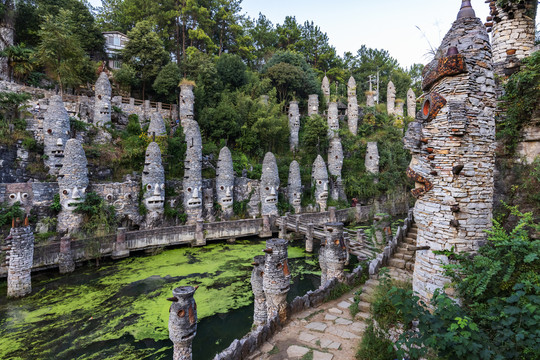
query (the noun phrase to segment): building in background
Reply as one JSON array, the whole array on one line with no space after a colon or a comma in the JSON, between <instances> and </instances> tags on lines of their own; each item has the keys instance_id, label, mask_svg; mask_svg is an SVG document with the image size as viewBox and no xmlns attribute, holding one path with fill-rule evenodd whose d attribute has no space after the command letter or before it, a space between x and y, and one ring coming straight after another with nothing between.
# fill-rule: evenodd
<instances>
[{"instance_id":1,"label":"building in background","mask_svg":"<svg viewBox=\"0 0 540 360\"><path fill-rule=\"evenodd\" d=\"M124 49L128 41L128 37L124 34L120 32L116 31L110 31L102 33L106 40L105 45L105 51L107 55L108 61L108 67L111 69L120 69L122 62L120 51Z\"/></svg>"}]
</instances>

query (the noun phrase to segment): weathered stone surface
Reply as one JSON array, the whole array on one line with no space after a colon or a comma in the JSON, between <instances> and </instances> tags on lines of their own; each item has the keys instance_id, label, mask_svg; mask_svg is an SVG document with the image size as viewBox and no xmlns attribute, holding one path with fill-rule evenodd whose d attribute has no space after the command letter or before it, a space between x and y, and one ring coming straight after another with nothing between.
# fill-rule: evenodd
<instances>
[{"instance_id":1,"label":"weathered stone surface","mask_svg":"<svg viewBox=\"0 0 540 360\"><path fill-rule=\"evenodd\" d=\"M182 123L182 126L184 126L184 120L194 120L194 106L195 98L193 92L193 85L187 84L181 84L180 87L181 88L180 95L180 119Z\"/></svg>"},{"instance_id":2,"label":"weathered stone surface","mask_svg":"<svg viewBox=\"0 0 540 360\"><path fill-rule=\"evenodd\" d=\"M278 216L277 206L279 183L279 177L277 165L275 157L272 153L268 152L265 156L263 162L263 166L261 178L260 193L261 205L261 215L271 215Z\"/></svg>"},{"instance_id":3,"label":"weathered stone surface","mask_svg":"<svg viewBox=\"0 0 540 360\"><path fill-rule=\"evenodd\" d=\"M410 87L407 93L407 116L413 118L415 117L416 111L416 96L414 92Z\"/></svg>"},{"instance_id":4,"label":"weathered stone surface","mask_svg":"<svg viewBox=\"0 0 540 360\"><path fill-rule=\"evenodd\" d=\"M313 353L313 360L332 360L334 356L334 355L330 353L326 353L314 350Z\"/></svg>"},{"instance_id":5,"label":"weathered stone surface","mask_svg":"<svg viewBox=\"0 0 540 360\"><path fill-rule=\"evenodd\" d=\"M355 135L357 134L358 120L358 116L359 112L357 96L356 91L356 83L355 79L351 76L348 82L348 105L347 114L349 131Z\"/></svg>"},{"instance_id":6,"label":"weathered stone surface","mask_svg":"<svg viewBox=\"0 0 540 360\"><path fill-rule=\"evenodd\" d=\"M314 162L312 169L312 176L313 186L315 186L315 201L316 201L320 211L324 211L326 210L328 195L328 173L325 162L322 157L318 155Z\"/></svg>"},{"instance_id":7,"label":"weathered stone surface","mask_svg":"<svg viewBox=\"0 0 540 360\"><path fill-rule=\"evenodd\" d=\"M301 204L302 186L301 181L300 166L296 160L293 160L290 165L289 171L288 184L287 188L289 204L293 206L295 213L301 213Z\"/></svg>"},{"instance_id":8,"label":"weathered stone surface","mask_svg":"<svg viewBox=\"0 0 540 360\"><path fill-rule=\"evenodd\" d=\"M342 187L342 179L343 157L343 149L340 137L331 138L328 153L328 171L333 178L334 179L332 184L331 195L332 199L337 200L345 197L344 191Z\"/></svg>"},{"instance_id":9,"label":"weathered stone surface","mask_svg":"<svg viewBox=\"0 0 540 360\"><path fill-rule=\"evenodd\" d=\"M291 345L287 350L287 356L290 358L299 358L303 356L309 352L309 349L305 347L303 347L296 345Z\"/></svg>"},{"instance_id":10,"label":"weathered stone surface","mask_svg":"<svg viewBox=\"0 0 540 360\"><path fill-rule=\"evenodd\" d=\"M58 181L60 198L60 202L62 209L58 216L57 231L62 233L66 231L70 233L78 230L82 220L82 215L74 212L76 205L85 201L88 184L88 179L87 160L81 142L75 139L70 139L66 143L62 165L59 171L59 177Z\"/></svg>"},{"instance_id":11,"label":"weathered stone surface","mask_svg":"<svg viewBox=\"0 0 540 360\"><path fill-rule=\"evenodd\" d=\"M308 116L317 115L319 111L319 104L318 95L316 94L310 94L308 100Z\"/></svg>"},{"instance_id":12,"label":"weathered stone surface","mask_svg":"<svg viewBox=\"0 0 540 360\"><path fill-rule=\"evenodd\" d=\"M34 245L34 236L30 226L17 226L12 228L10 232L11 248L9 252L9 264L7 280L7 297L22 297L30 294L32 290L31 283L31 271L33 263Z\"/></svg>"},{"instance_id":13,"label":"weathered stone surface","mask_svg":"<svg viewBox=\"0 0 540 360\"><path fill-rule=\"evenodd\" d=\"M169 333L169 337L174 345L173 360L192 360L192 352L191 348L193 339L195 337L197 329L197 307L193 296L197 288L189 286L176 287L173 291L173 297L169 299L172 303L169 312L169 321L168 325Z\"/></svg>"},{"instance_id":14,"label":"weathered stone surface","mask_svg":"<svg viewBox=\"0 0 540 360\"><path fill-rule=\"evenodd\" d=\"M287 250L288 244L287 240L274 238L270 240L266 241L266 254L263 281L263 288L266 297L268 320L272 320L274 312L279 315L279 319L282 324L286 321L288 316L287 311L287 302L286 298L290 288L290 280L291 276L288 263L288 254Z\"/></svg>"},{"instance_id":15,"label":"weathered stone surface","mask_svg":"<svg viewBox=\"0 0 540 360\"><path fill-rule=\"evenodd\" d=\"M230 217L233 213L234 193L234 181L235 181L231 151L226 147L221 149L218 160L216 171L216 190L218 203L221 207L222 211L226 218Z\"/></svg>"},{"instance_id":16,"label":"weathered stone surface","mask_svg":"<svg viewBox=\"0 0 540 360\"><path fill-rule=\"evenodd\" d=\"M367 144L367 148L365 162L365 166L367 171L375 175L379 174L379 155L378 151L377 142L368 142Z\"/></svg>"},{"instance_id":17,"label":"weathered stone surface","mask_svg":"<svg viewBox=\"0 0 540 360\"><path fill-rule=\"evenodd\" d=\"M64 150L66 143L70 137L70 125L69 116L64 106L61 96L55 95L49 99L49 104L43 120L44 154L47 155L44 161L45 165L49 168L49 175L57 175L61 166L64 155Z\"/></svg>"},{"instance_id":18,"label":"weathered stone surface","mask_svg":"<svg viewBox=\"0 0 540 360\"><path fill-rule=\"evenodd\" d=\"M141 185L135 181L130 180L120 183L90 184L91 191L95 192L105 200L106 204L110 205L114 207L117 219L122 223L122 226L129 227L135 224L140 225L142 220L138 207L138 199Z\"/></svg>"},{"instance_id":19,"label":"weathered stone surface","mask_svg":"<svg viewBox=\"0 0 540 360\"><path fill-rule=\"evenodd\" d=\"M443 265L449 261L445 256L434 254L432 250L454 249L459 252L474 252L484 241L491 222L495 137L494 109L495 97L491 52L488 35L481 21L473 16L471 11L462 11L443 40L436 57L424 70L424 78L436 79L430 84L425 99L433 99L432 94L437 94L445 101L425 102L417 117L413 130L409 130L405 139L406 147L414 154L410 166L410 174L415 178L418 197L414 210L414 216L418 229L417 246L429 246L430 250L416 252L413 281L413 288L425 302L429 301L435 289L441 288L450 280L444 276ZM441 58L454 56L457 60L458 54L465 62L464 66L448 72L439 66ZM459 212L452 212L452 206L459 208ZM474 171L474 176L465 176L470 171ZM432 111L435 105L437 111Z\"/></svg>"},{"instance_id":20,"label":"weathered stone surface","mask_svg":"<svg viewBox=\"0 0 540 360\"><path fill-rule=\"evenodd\" d=\"M297 100L290 103L288 115L289 119L290 141L290 151L297 151L299 144L299 138L298 136L300 128L300 114Z\"/></svg>"},{"instance_id":21,"label":"weathered stone surface","mask_svg":"<svg viewBox=\"0 0 540 360\"><path fill-rule=\"evenodd\" d=\"M202 218L202 168L202 140L198 123L194 120L184 119L182 122L187 146L185 158L185 167L183 184L184 198L184 209L188 217L188 224L194 224L197 220Z\"/></svg>"},{"instance_id":22,"label":"weathered stone surface","mask_svg":"<svg viewBox=\"0 0 540 360\"><path fill-rule=\"evenodd\" d=\"M94 124L99 127L103 126L111 122L111 109L112 111L111 102L112 90L108 75L102 71L95 85L95 91L94 114Z\"/></svg>"},{"instance_id":23,"label":"weathered stone surface","mask_svg":"<svg viewBox=\"0 0 540 360\"><path fill-rule=\"evenodd\" d=\"M387 86L387 111L388 115L393 115L395 110L395 106L396 92L395 86L392 81L389 81L389 82Z\"/></svg>"},{"instance_id":24,"label":"weathered stone surface","mask_svg":"<svg viewBox=\"0 0 540 360\"><path fill-rule=\"evenodd\" d=\"M325 233L325 238L321 243L324 254L324 258L326 271L326 281L336 278L338 281L343 282L345 279L344 269L347 256L347 252L343 235L343 223L328 223L324 225Z\"/></svg>"},{"instance_id":25,"label":"weathered stone surface","mask_svg":"<svg viewBox=\"0 0 540 360\"><path fill-rule=\"evenodd\" d=\"M265 324L268 316L267 311L266 300L263 287L263 282L265 263L265 255L254 256L253 268L251 278L251 282L252 290L254 294L254 311L253 322L256 326Z\"/></svg>"},{"instance_id":26,"label":"weathered stone surface","mask_svg":"<svg viewBox=\"0 0 540 360\"><path fill-rule=\"evenodd\" d=\"M328 116L327 120L328 128L328 138L331 139L335 137L339 136L339 125L338 108L338 104L335 102L331 102L328 106Z\"/></svg>"},{"instance_id":27,"label":"weathered stone surface","mask_svg":"<svg viewBox=\"0 0 540 360\"><path fill-rule=\"evenodd\" d=\"M326 103L329 103L330 99L330 85L328 77L325 75L322 81L321 89L323 94L325 98Z\"/></svg>"},{"instance_id":28,"label":"weathered stone surface","mask_svg":"<svg viewBox=\"0 0 540 360\"><path fill-rule=\"evenodd\" d=\"M156 111L151 114L151 119L148 130L147 132L148 136L153 137L166 136L166 130L165 123L161 114L162 113L160 113Z\"/></svg>"},{"instance_id":29,"label":"weathered stone surface","mask_svg":"<svg viewBox=\"0 0 540 360\"><path fill-rule=\"evenodd\" d=\"M365 92L366 98L366 106L369 107L374 107L375 105L375 98L376 92L372 91L367 91Z\"/></svg>"},{"instance_id":30,"label":"weathered stone surface","mask_svg":"<svg viewBox=\"0 0 540 360\"><path fill-rule=\"evenodd\" d=\"M321 322L312 322L305 325L305 327L306 329L322 332L324 332L328 326L325 323Z\"/></svg>"},{"instance_id":31,"label":"weathered stone surface","mask_svg":"<svg viewBox=\"0 0 540 360\"><path fill-rule=\"evenodd\" d=\"M164 211L165 193L165 180L164 171L161 158L161 151L158 144L155 142L151 142L147 148L145 156L145 163L142 176L143 197L143 201L147 211L145 222L145 227L150 228L155 227L161 223L162 217Z\"/></svg>"}]
</instances>

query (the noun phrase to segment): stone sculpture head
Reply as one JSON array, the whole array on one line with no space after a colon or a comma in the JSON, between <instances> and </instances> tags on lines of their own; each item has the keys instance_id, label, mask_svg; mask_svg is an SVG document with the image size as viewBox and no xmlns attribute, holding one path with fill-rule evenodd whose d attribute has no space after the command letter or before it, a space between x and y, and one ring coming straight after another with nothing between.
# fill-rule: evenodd
<instances>
[{"instance_id":1,"label":"stone sculpture head","mask_svg":"<svg viewBox=\"0 0 540 360\"><path fill-rule=\"evenodd\" d=\"M190 344L196 334L197 326L197 307L194 298L194 294L197 288L189 286L181 286L183 287L178 287L173 290L173 297L167 300L173 301L169 311L169 338L176 344Z\"/></svg>"},{"instance_id":2,"label":"stone sculpture head","mask_svg":"<svg viewBox=\"0 0 540 360\"><path fill-rule=\"evenodd\" d=\"M48 159L44 162L49 168L49 174L58 174L58 169L61 165L65 146L70 137L70 125L69 116L63 104L62 97L58 95L54 95L49 100L49 105L44 117L43 125L44 131L44 154L48 156Z\"/></svg>"},{"instance_id":3,"label":"stone sculpture head","mask_svg":"<svg viewBox=\"0 0 540 360\"><path fill-rule=\"evenodd\" d=\"M7 200L8 205L11 206L18 202L28 215L33 205L34 196L33 192L32 183L10 183L6 185L5 200Z\"/></svg>"},{"instance_id":4,"label":"stone sculpture head","mask_svg":"<svg viewBox=\"0 0 540 360\"><path fill-rule=\"evenodd\" d=\"M145 163L142 176L142 183L144 195L143 196L144 203L149 212L155 212L160 213L164 210L165 194L165 180L161 157L161 151L157 142L153 142L148 145L145 156Z\"/></svg>"},{"instance_id":5,"label":"stone sculpture head","mask_svg":"<svg viewBox=\"0 0 540 360\"><path fill-rule=\"evenodd\" d=\"M267 152L264 158L261 178L260 193L262 215L277 215L278 190L279 188L279 178L277 165L275 157L271 152Z\"/></svg>"},{"instance_id":6,"label":"stone sculpture head","mask_svg":"<svg viewBox=\"0 0 540 360\"><path fill-rule=\"evenodd\" d=\"M322 157L319 154L313 164L312 173L312 177L315 188L315 200L319 206L321 211L325 211L326 210L328 195L328 185L329 181L327 168L325 163Z\"/></svg>"},{"instance_id":7,"label":"stone sculpture head","mask_svg":"<svg viewBox=\"0 0 540 360\"><path fill-rule=\"evenodd\" d=\"M318 114L319 103L318 96L317 94L310 94L308 100L308 116L314 115Z\"/></svg>"},{"instance_id":8,"label":"stone sculpture head","mask_svg":"<svg viewBox=\"0 0 540 360\"><path fill-rule=\"evenodd\" d=\"M180 93L180 117L181 121L188 120L194 120L194 105L195 99L193 91L193 84L185 83L180 85L181 90Z\"/></svg>"},{"instance_id":9,"label":"stone sculpture head","mask_svg":"<svg viewBox=\"0 0 540 360\"><path fill-rule=\"evenodd\" d=\"M76 208L78 204L83 203L86 197L86 190L88 186L88 182L87 161L84 150L80 141L75 139L69 139L66 144L62 164L59 173L59 177L58 181L60 198L60 203L62 207L62 211L69 212L73 212Z\"/></svg>"},{"instance_id":10,"label":"stone sculpture head","mask_svg":"<svg viewBox=\"0 0 540 360\"><path fill-rule=\"evenodd\" d=\"M331 138L338 136L339 130L338 106L337 102L332 102L329 104L328 111L328 117L327 121L328 125L328 137Z\"/></svg>"},{"instance_id":11,"label":"stone sculpture head","mask_svg":"<svg viewBox=\"0 0 540 360\"><path fill-rule=\"evenodd\" d=\"M112 90L108 75L102 71L95 85L95 98L94 119L94 123L98 126L102 126L111 121L111 100Z\"/></svg>"},{"instance_id":12,"label":"stone sculpture head","mask_svg":"<svg viewBox=\"0 0 540 360\"><path fill-rule=\"evenodd\" d=\"M331 139L329 148L328 153L328 169L330 174L339 178L341 178L341 174L343 165L343 150L340 138L336 136L336 138Z\"/></svg>"},{"instance_id":13,"label":"stone sculpture head","mask_svg":"<svg viewBox=\"0 0 540 360\"><path fill-rule=\"evenodd\" d=\"M217 200L224 212L228 212L232 211L234 191L234 174L232 158L230 150L226 147L221 149L218 160L216 172L216 188Z\"/></svg>"},{"instance_id":14,"label":"stone sculpture head","mask_svg":"<svg viewBox=\"0 0 540 360\"><path fill-rule=\"evenodd\" d=\"M202 215L202 199L203 195L202 188L202 140L198 124L195 120L185 120L183 124L184 128L185 139L187 144L185 166L183 186L184 190L184 208L187 210L190 220L195 220Z\"/></svg>"},{"instance_id":15,"label":"stone sculpture head","mask_svg":"<svg viewBox=\"0 0 540 360\"><path fill-rule=\"evenodd\" d=\"M151 114L151 119L147 133L151 137L155 134L156 137L163 136L167 135L166 134L166 130L165 123L162 116L160 112L156 111Z\"/></svg>"},{"instance_id":16,"label":"stone sculpture head","mask_svg":"<svg viewBox=\"0 0 540 360\"><path fill-rule=\"evenodd\" d=\"M291 162L289 171L288 186L287 188L288 192L288 198L289 202L294 208L296 213L299 213L301 210L301 199L302 191L301 180L300 167L297 161L295 160Z\"/></svg>"}]
</instances>

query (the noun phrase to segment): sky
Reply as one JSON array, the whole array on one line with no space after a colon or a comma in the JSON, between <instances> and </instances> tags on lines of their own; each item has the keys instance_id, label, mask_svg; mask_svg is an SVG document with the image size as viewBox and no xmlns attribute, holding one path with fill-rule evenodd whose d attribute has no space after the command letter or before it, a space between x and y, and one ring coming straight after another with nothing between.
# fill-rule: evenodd
<instances>
[{"instance_id":1,"label":"sky","mask_svg":"<svg viewBox=\"0 0 540 360\"><path fill-rule=\"evenodd\" d=\"M257 19L259 12L265 15L273 24L282 23L286 16L295 16L298 23L312 21L328 34L330 44L334 46L340 56L349 51L354 55L363 44L370 48L384 49L404 67L408 67L415 63L427 64L430 60L430 48L437 48L456 17L462 0L314 0L242 0L242 13ZM480 19L485 23L489 8L484 0L471 0L472 5ZM101 0L89 0L93 6L101 6Z\"/></svg>"}]
</instances>

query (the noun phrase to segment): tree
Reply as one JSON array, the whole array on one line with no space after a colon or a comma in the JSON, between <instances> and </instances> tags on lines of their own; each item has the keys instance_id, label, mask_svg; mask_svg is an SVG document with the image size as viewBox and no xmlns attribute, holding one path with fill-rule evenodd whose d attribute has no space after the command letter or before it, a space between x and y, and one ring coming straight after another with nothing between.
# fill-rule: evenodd
<instances>
[{"instance_id":1,"label":"tree","mask_svg":"<svg viewBox=\"0 0 540 360\"><path fill-rule=\"evenodd\" d=\"M43 65L47 73L52 79L56 80L60 88L60 92L63 93L64 89L69 86L74 87L82 83L82 73L89 61L88 57L84 52L80 44L79 39L72 31L73 24L71 20L72 15L70 11L61 9L56 17L49 15L46 16L38 34L41 40L37 48L36 57L39 63Z\"/></svg>"},{"instance_id":2,"label":"tree","mask_svg":"<svg viewBox=\"0 0 540 360\"><path fill-rule=\"evenodd\" d=\"M278 47L284 50L295 50L296 43L301 40L302 31L299 25L296 21L296 17L287 16L284 21L282 25L278 24L276 27L276 31L278 35Z\"/></svg>"},{"instance_id":3,"label":"tree","mask_svg":"<svg viewBox=\"0 0 540 360\"><path fill-rule=\"evenodd\" d=\"M285 62L281 62L269 67L266 71L266 74L276 88L278 93L278 98L280 102L291 100L291 94L302 87L304 75L303 71L298 67Z\"/></svg>"},{"instance_id":4,"label":"tree","mask_svg":"<svg viewBox=\"0 0 540 360\"><path fill-rule=\"evenodd\" d=\"M178 86L182 78L182 76L179 68L174 62L170 62L162 68L155 80L153 84L153 88L156 93L162 96L167 102L172 103L176 103L179 95L179 88Z\"/></svg>"},{"instance_id":5,"label":"tree","mask_svg":"<svg viewBox=\"0 0 540 360\"><path fill-rule=\"evenodd\" d=\"M33 54L34 56L34 51L23 44L10 46L1 51L0 52L0 57L4 57L7 58L9 67L11 71L10 75L11 77L11 73L19 82L25 78L31 73L34 68L35 64Z\"/></svg>"},{"instance_id":6,"label":"tree","mask_svg":"<svg viewBox=\"0 0 540 360\"><path fill-rule=\"evenodd\" d=\"M129 31L127 35L130 40L122 51L124 62L133 67L142 85L142 95L144 100L145 94L146 86L152 83L157 76L160 70L169 60L169 56L164 48L163 43L157 34L153 30L152 24L148 21L142 21L137 23L133 30Z\"/></svg>"},{"instance_id":7,"label":"tree","mask_svg":"<svg viewBox=\"0 0 540 360\"><path fill-rule=\"evenodd\" d=\"M262 67L269 59L275 51L278 41L278 35L271 21L266 18L263 14L259 13L259 18L255 21L253 21L252 26L247 30L252 39L256 57L255 67L258 68Z\"/></svg>"},{"instance_id":8,"label":"tree","mask_svg":"<svg viewBox=\"0 0 540 360\"><path fill-rule=\"evenodd\" d=\"M219 58L216 65L217 71L221 81L225 86L229 86L233 88L237 88L245 84L247 80L246 73L246 66L242 60L238 55L235 55L224 53Z\"/></svg>"}]
</instances>

